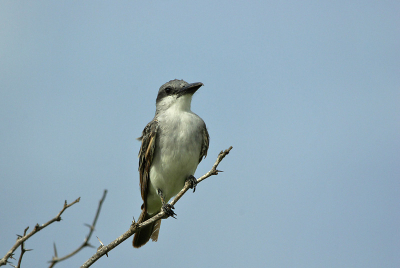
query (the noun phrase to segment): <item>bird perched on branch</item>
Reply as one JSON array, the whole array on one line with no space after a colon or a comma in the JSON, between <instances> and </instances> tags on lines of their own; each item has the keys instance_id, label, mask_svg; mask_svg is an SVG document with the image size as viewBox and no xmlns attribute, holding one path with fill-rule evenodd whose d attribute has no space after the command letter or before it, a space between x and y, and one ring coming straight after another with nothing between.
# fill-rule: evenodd
<instances>
[{"instance_id":1,"label":"bird perched on branch","mask_svg":"<svg viewBox=\"0 0 400 268\"><path fill-rule=\"evenodd\" d=\"M142 136L137 139L142 142L139 154L139 166L141 195L143 200L142 210L137 223L144 222L162 210L169 216L175 217L174 207L167 203L171 197L175 196L183 187L186 181L189 181L194 191L197 183L197 179L193 176L199 163L206 156L209 145L209 135L204 122L200 117L191 111L191 102L193 94L204 84L200 83L188 83L182 80L174 79L161 86L157 94L155 118L143 129ZM148 242L151 237L153 241L157 241L161 222L161 219L142 228L134 235L133 246L139 248Z\"/></svg>"}]
</instances>

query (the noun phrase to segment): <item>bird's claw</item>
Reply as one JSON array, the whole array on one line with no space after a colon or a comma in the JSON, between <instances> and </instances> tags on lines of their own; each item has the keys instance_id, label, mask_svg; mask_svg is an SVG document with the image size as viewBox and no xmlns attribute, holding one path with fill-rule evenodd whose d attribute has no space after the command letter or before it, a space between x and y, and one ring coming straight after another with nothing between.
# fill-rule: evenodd
<instances>
[{"instance_id":1,"label":"bird's claw","mask_svg":"<svg viewBox=\"0 0 400 268\"><path fill-rule=\"evenodd\" d=\"M194 190L192 191L195 192L197 184L197 179L192 175L190 175L186 180L186 181L189 185L190 188Z\"/></svg>"},{"instance_id":2,"label":"bird's claw","mask_svg":"<svg viewBox=\"0 0 400 268\"><path fill-rule=\"evenodd\" d=\"M166 203L168 204L164 204L162 207L163 212L168 216L172 217L176 219L175 215L176 216L177 214L173 211L174 207L173 205Z\"/></svg>"}]
</instances>

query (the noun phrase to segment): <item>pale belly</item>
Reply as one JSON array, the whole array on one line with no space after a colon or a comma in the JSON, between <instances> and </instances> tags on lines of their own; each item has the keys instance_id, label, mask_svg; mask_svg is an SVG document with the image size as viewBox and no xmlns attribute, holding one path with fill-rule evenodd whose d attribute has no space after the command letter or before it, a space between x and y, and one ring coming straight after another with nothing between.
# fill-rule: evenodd
<instances>
[{"instance_id":1,"label":"pale belly","mask_svg":"<svg viewBox=\"0 0 400 268\"><path fill-rule=\"evenodd\" d=\"M153 214L159 211L161 207L161 202L160 198L157 194L157 188L163 192L166 202L175 195L183 188L185 181L190 175L194 175L199 161L201 147L202 133L201 128L190 127L186 124L167 124L175 127L168 129L161 129L156 141L156 150L150 170L150 184L147 201L147 209L149 214ZM187 119L190 119L190 123L201 126L198 120L202 120L196 116L192 116ZM186 125L183 129L182 125Z\"/></svg>"}]
</instances>

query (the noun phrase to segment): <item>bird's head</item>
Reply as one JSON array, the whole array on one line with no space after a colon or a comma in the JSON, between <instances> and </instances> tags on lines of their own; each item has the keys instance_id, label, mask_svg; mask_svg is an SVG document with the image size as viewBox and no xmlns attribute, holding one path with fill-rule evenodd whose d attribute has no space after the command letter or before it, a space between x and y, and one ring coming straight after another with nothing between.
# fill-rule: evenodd
<instances>
[{"instance_id":1,"label":"bird's head","mask_svg":"<svg viewBox=\"0 0 400 268\"><path fill-rule=\"evenodd\" d=\"M156 102L156 106L157 112L164 111L172 107L180 110L189 111L193 94L204 84L200 82L190 84L183 80L179 80L175 79L168 82L161 86L158 93Z\"/></svg>"}]
</instances>

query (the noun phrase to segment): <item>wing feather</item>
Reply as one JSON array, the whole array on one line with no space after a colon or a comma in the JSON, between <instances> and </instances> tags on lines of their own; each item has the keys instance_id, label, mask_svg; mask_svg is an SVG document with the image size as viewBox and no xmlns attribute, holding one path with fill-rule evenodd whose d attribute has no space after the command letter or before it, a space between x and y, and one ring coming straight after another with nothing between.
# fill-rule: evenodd
<instances>
[{"instance_id":1,"label":"wing feather","mask_svg":"<svg viewBox=\"0 0 400 268\"><path fill-rule=\"evenodd\" d=\"M203 132L203 136L202 134L203 140L202 145L200 153L199 164L202 160L204 156L204 159L207 155L207 153L209 146L209 142L210 138L206 127L204 124Z\"/></svg>"},{"instance_id":2,"label":"wing feather","mask_svg":"<svg viewBox=\"0 0 400 268\"><path fill-rule=\"evenodd\" d=\"M151 122L147 124L142 133L142 136L137 140L141 140L142 144L139 153L139 164L140 184L141 194L143 201L143 209L147 212L147 206L146 202L148 193L149 185L149 177L150 167L153 159L156 142L156 139L158 127L158 122L156 118L151 121Z\"/></svg>"}]
</instances>

